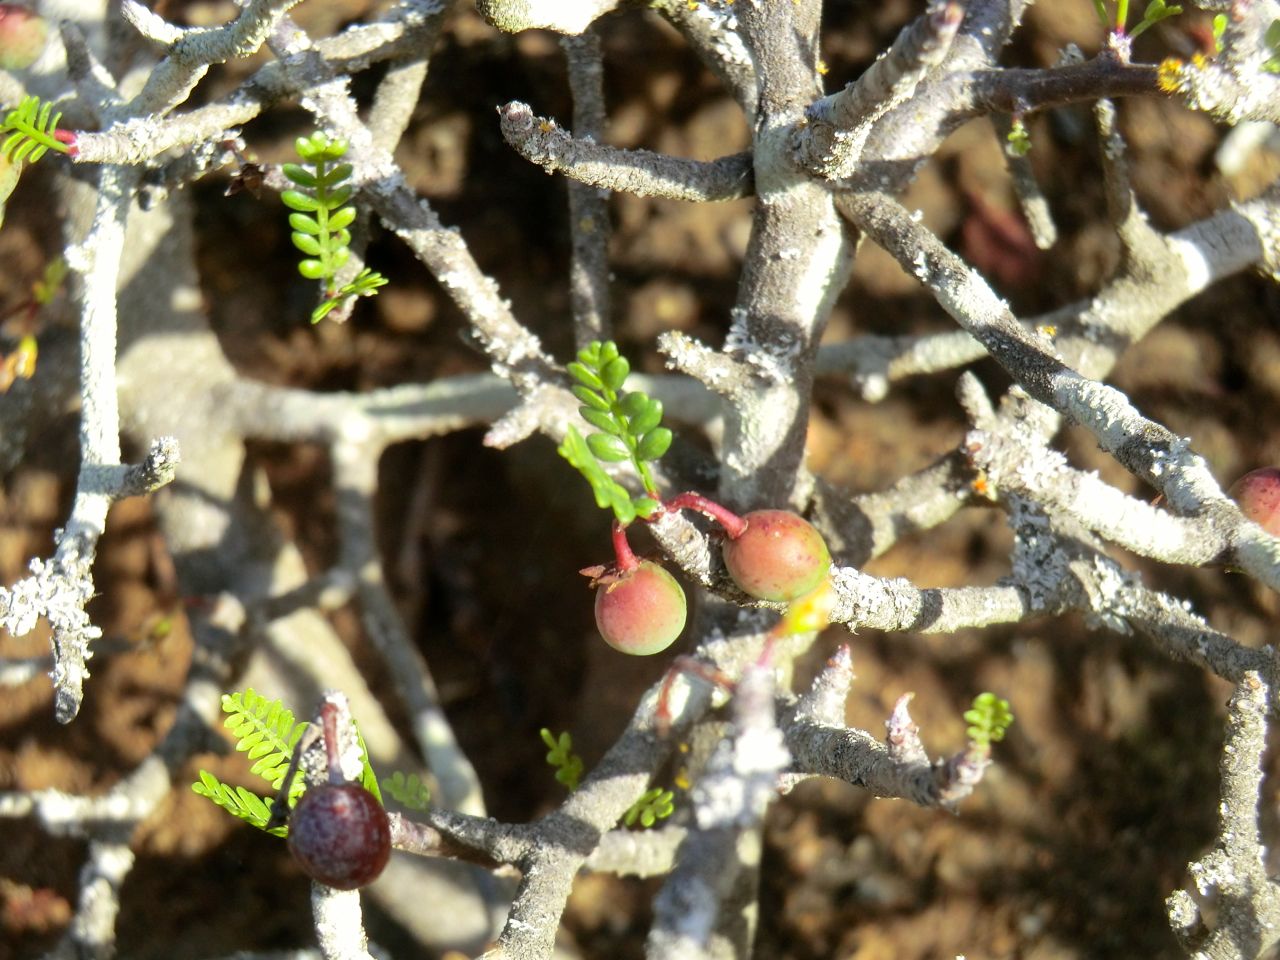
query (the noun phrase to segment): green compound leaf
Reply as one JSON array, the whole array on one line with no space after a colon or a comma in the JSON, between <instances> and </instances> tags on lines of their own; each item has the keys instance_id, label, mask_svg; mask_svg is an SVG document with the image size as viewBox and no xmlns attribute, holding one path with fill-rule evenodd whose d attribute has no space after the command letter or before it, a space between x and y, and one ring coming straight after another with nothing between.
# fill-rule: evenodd
<instances>
[{"instance_id":1,"label":"green compound leaf","mask_svg":"<svg viewBox=\"0 0 1280 960\"><path fill-rule=\"evenodd\" d=\"M1165 0L1152 0L1145 9L1143 18L1130 34L1131 38L1135 38L1155 24L1167 18L1178 15L1182 12L1182 7L1166 5Z\"/></svg>"},{"instance_id":2,"label":"green compound leaf","mask_svg":"<svg viewBox=\"0 0 1280 960\"><path fill-rule=\"evenodd\" d=\"M674 795L672 791L654 788L645 792L623 815L623 820L626 826L633 826L638 822L646 829L651 827L659 820L670 816L674 809Z\"/></svg>"},{"instance_id":3,"label":"green compound leaf","mask_svg":"<svg viewBox=\"0 0 1280 960\"><path fill-rule=\"evenodd\" d=\"M631 459L631 451L620 437L609 434L592 434L586 438L587 445L593 455L598 459L605 462L622 462Z\"/></svg>"},{"instance_id":4,"label":"green compound leaf","mask_svg":"<svg viewBox=\"0 0 1280 960\"><path fill-rule=\"evenodd\" d=\"M361 776L361 785L378 800L379 804L385 805L379 785L379 780L370 763L368 749L358 725L353 721L356 731L357 739L361 754L362 769Z\"/></svg>"},{"instance_id":5,"label":"green compound leaf","mask_svg":"<svg viewBox=\"0 0 1280 960\"><path fill-rule=\"evenodd\" d=\"M640 459L648 461L658 460L668 451L673 439L672 431L664 427L657 427L644 435L639 444L637 454Z\"/></svg>"},{"instance_id":6,"label":"green compound leaf","mask_svg":"<svg viewBox=\"0 0 1280 960\"><path fill-rule=\"evenodd\" d=\"M233 787L220 781L212 774L200 769L198 782L192 784L192 791L209 799L233 815L259 829L280 837L287 836L287 826L283 825L266 831L266 826L270 817L270 805L268 801L243 787Z\"/></svg>"},{"instance_id":7,"label":"green compound leaf","mask_svg":"<svg viewBox=\"0 0 1280 960\"><path fill-rule=\"evenodd\" d=\"M311 314L313 324L349 302L353 297L374 295L387 281L379 274L364 269L354 281L339 286L338 273L350 258L350 227L358 216L355 207L348 204L355 188L348 182L353 172L352 164L340 161L348 146L342 139L331 140L322 132L318 131L310 136L296 139L295 149L303 162L282 164L284 175L299 188L281 192L282 203L295 212L289 216L293 243L305 256L298 268L302 276L325 283L324 298Z\"/></svg>"},{"instance_id":8,"label":"green compound leaf","mask_svg":"<svg viewBox=\"0 0 1280 960\"><path fill-rule=\"evenodd\" d=\"M366 268L361 271L352 281L342 287L313 310L312 323L317 323L335 309L346 304L353 297L368 297L376 295L379 288L387 284L388 280L379 273Z\"/></svg>"},{"instance_id":9,"label":"green compound leaf","mask_svg":"<svg viewBox=\"0 0 1280 960\"><path fill-rule=\"evenodd\" d=\"M581 416L601 433L589 434L585 441L586 456L607 463L632 462L647 494L623 504L624 488L611 480L608 487L598 481L603 468L574 463L592 483L598 505L612 507L621 523L628 523L637 516L650 517L658 509L653 471L647 464L664 455L673 440L670 431L660 426L664 408L661 403L640 391L622 391L631 366L619 353L616 343L595 341L579 351L577 358L565 367L575 382L570 389L583 405L580 409Z\"/></svg>"},{"instance_id":10,"label":"green compound leaf","mask_svg":"<svg viewBox=\"0 0 1280 960\"><path fill-rule=\"evenodd\" d=\"M430 803L430 790L417 774L406 775L402 772L397 771L381 780L382 791L402 806L412 810L423 811L428 810Z\"/></svg>"},{"instance_id":11,"label":"green compound leaf","mask_svg":"<svg viewBox=\"0 0 1280 960\"><path fill-rule=\"evenodd\" d=\"M250 772L263 778L276 790L280 789L292 756L294 746L309 724L296 721L293 712L285 708L280 700L268 700L251 688L241 693L225 695L222 699L222 709L229 715L223 723L237 739L236 750L247 753L254 762ZM304 786L298 779L291 786L290 797L302 794Z\"/></svg>"},{"instance_id":12,"label":"green compound leaf","mask_svg":"<svg viewBox=\"0 0 1280 960\"><path fill-rule=\"evenodd\" d=\"M546 756L547 763L556 769L555 779L571 791L576 790L580 782L584 767L581 757L573 753L571 735L567 732L562 732L557 739L547 728L542 728L539 733L543 741L550 749Z\"/></svg>"},{"instance_id":13,"label":"green compound leaf","mask_svg":"<svg viewBox=\"0 0 1280 960\"><path fill-rule=\"evenodd\" d=\"M1006 138L1006 149L1009 154L1018 157L1025 157L1030 151L1032 147L1031 139L1024 122L1021 118L1016 118L1013 122Z\"/></svg>"},{"instance_id":14,"label":"green compound leaf","mask_svg":"<svg viewBox=\"0 0 1280 960\"><path fill-rule=\"evenodd\" d=\"M9 133L0 146L0 155L15 163L38 161L49 150L64 153L69 152L69 146L56 138L57 124L61 117L61 112L54 112L52 103L42 102L37 96L27 96L20 102L19 106L8 112L0 124L0 133Z\"/></svg>"},{"instance_id":15,"label":"green compound leaf","mask_svg":"<svg viewBox=\"0 0 1280 960\"><path fill-rule=\"evenodd\" d=\"M1008 701L990 692L983 692L974 699L972 708L964 712L963 717L969 725L966 729L966 734L973 743L983 746L1002 740L1014 720Z\"/></svg>"},{"instance_id":16,"label":"green compound leaf","mask_svg":"<svg viewBox=\"0 0 1280 960\"><path fill-rule=\"evenodd\" d=\"M620 523L626 524L635 519L636 511L628 491L606 474L581 435L571 424L557 452L585 477L590 485L598 507L612 510Z\"/></svg>"}]
</instances>

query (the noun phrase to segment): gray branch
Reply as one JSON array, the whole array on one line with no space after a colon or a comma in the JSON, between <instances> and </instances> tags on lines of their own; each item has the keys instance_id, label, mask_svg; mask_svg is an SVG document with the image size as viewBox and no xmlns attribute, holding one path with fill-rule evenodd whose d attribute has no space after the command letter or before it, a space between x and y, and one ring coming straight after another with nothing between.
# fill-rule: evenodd
<instances>
[{"instance_id":1,"label":"gray branch","mask_svg":"<svg viewBox=\"0 0 1280 960\"><path fill-rule=\"evenodd\" d=\"M653 196L690 201L721 201L747 196L752 192L752 168L750 153L729 155L714 161L697 161L672 157L645 150L626 150L596 143L591 139L575 138L548 119L536 117L527 104L514 101L500 108L500 125L504 137L522 156L550 172L562 172L579 183L638 196Z\"/></svg>"}]
</instances>

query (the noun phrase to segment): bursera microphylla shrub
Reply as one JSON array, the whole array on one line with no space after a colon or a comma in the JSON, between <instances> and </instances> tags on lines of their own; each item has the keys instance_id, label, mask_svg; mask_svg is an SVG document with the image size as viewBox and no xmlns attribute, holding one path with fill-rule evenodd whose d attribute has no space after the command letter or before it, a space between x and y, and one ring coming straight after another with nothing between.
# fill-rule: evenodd
<instances>
[{"instance_id":1,"label":"bursera microphylla shrub","mask_svg":"<svg viewBox=\"0 0 1280 960\"><path fill-rule=\"evenodd\" d=\"M1229 494L1237 503L1242 513L1273 536L1280 536L1280 468L1266 467L1249 472L1236 481L1229 490Z\"/></svg>"},{"instance_id":2,"label":"bursera microphylla shrub","mask_svg":"<svg viewBox=\"0 0 1280 960\"><path fill-rule=\"evenodd\" d=\"M9 3L0 3L0 68L7 70L20 70L29 67L39 56L47 42L48 26L45 20L26 7Z\"/></svg>"}]
</instances>

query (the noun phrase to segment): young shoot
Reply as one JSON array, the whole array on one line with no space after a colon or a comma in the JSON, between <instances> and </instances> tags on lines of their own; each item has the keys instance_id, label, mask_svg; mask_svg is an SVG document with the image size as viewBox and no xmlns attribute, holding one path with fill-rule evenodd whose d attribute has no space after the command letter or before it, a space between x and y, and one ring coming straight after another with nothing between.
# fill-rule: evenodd
<instances>
[{"instance_id":1,"label":"young shoot","mask_svg":"<svg viewBox=\"0 0 1280 960\"><path fill-rule=\"evenodd\" d=\"M983 692L974 699L972 708L964 712L963 717L967 724L966 734L972 744L989 751L990 744L1002 740L1014 720L1008 701L990 692Z\"/></svg>"},{"instance_id":2,"label":"young shoot","mask_svg":"<svg viewBox=\"0 0 1280 960\"><path fill-rule=\"evenodd\" d=\"M3 222L5 203L18 183L24 163L36 163L48 150L75 155L75 135L56 128L62 113L53 111L53 103L42 102L37 96L27 96L0 121L0 186L0 226Z\"/></svg>"},{"instance_id":3,"label":"young shoot","mask_svg":"<svg viewBox=\"0 0 1280 960\"><path fill-rule=\"evenodd\" d=\"M278 699L270 700L248 687L244 692L224 695L221 702L222 709L228 715L224 723L236 739L236 750L247 754L252 763L250 773L260 778L275 791L282 789L295 749L309 725L306 721L295 721L295 714ZM209 799L233 815L257 828L281 837L287 836L287 826L271 824L271 801L243 787L225 784L209 771L199 770L199 781L191 785L194 792ZM380 801L376 777L369 765L367 749L360 738L364 766L361 783ZM289 785L288 806L294 806L307 787L301 778L295 778Z\"/></svg>"},{"instance_id":4,"label":"young shoot","mask_svg":"<svg viewBox=\"0 0 1280 960\"><path fill-rule=\"evenodd\" d=\"M345 140L331 140L321 131L308 137L298 138L294 145L303 164L285 163L282 168L286 177L299 187L281 193L282 202L293 211L289 216L293 243L306 257L297 266L303 277L324 283L324 300L312 311L311 320L314 324L355 297L376 295L379 288L389 282L379 273L366 268L348 283L338 285L338 271L350 259L350 225L356 217L356 207L347 204L354 190L347 182L353 171L352 164L340 162L347 149Z\"/></svg>"},{"instance_id":5,"label":"young shoot","mask_svg":"<svg viewBox=\"0 0 1280 960\"><path fill-rule=\"evenodd\" d=\"M430 803L430 790L417 774L406 775L400 771L395 771L391 776L382 778L380 784L383 793L389 796L398 803L408 809L419 811L428 810Z\"/></svg>"},{"instance_id":6,"label":"young shoot","mask_svg":"<svg viewBox=\"0 0 1280 960\"><path fill-rule=\"evenodd\" d=\"M652 788L644 793L623 815L623 823L629 827L634 826L637 822L645 829L652 827L658 820L668 818L674 811L674 795L672 791L659 788Z\"/></svg>"},{"instance_id":7,"label":"young shoot","mask_svg":"<svg viewBox=\"0 0 1280 960\"><path fill-rule=\"evenodd\" d=\"M1131 31L1126 31L1126 27L1129 14L1129 0L1117 0L1114 18L1108 17L1105 0L1094 0L1095 11L1103 26L1117 34L1123 35L1127 32L1130 38L1135 38L1159 22L1182 12L1182 6L1166 4L1165 0L1150 0L1144 10L1143 17Z\"/></svg>"},{"instance_id":8,"label":"young shoot","mask_svg":"<svg viewBox=\"0 0 1280 960\"><path fill-rule=\"evenodd\" d=\"M598 507L612 509L619 523L625 525L638 517L648 519L660 508L658 493L650 464L660 459L671 445L672 431L660 425L663 413L662 403L639 391L626 391L623 387L631 369L613 341L595 341L580 352L567 368L575 382L571 389L582 404L579 410L583 418L599 431L584 437L571 425L558 452L586 478L592 488ZM602 463L630 462L640 478L646 494L635 498L603 469Z\"/></svg>"},{"instance_id":9,"label":"young shoot","mask_svg":"<svg viewBox=\"0 0 1280 960\"><path fill-rule=\"evenodd\" d=\"M557 738L548 728L541 728L540 737L550 750L546 755L546 762L555 769L555 779L571 791L577 789L584 771L583 759L572 751L572 738L568 732L562 732Z\"/></svg>"}]
</instances>

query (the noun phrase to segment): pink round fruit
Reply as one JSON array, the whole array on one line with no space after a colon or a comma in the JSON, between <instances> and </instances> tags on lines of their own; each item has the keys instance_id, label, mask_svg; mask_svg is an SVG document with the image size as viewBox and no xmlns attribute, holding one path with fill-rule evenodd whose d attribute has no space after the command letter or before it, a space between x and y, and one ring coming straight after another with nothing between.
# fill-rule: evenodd
<instances>
[{"instance_id":1,"label":"pink round fruit","mask_svg":"<svg viewBox=\"0 0 1280 960\"><path fill-rule=\"evenodd\" d=\"M738 537L724 541L723 556L731 577L744 592L758 599L774 601L791 601L812 591L820 584L830 567L830 554L823 538L813 526L795 513L781 510L759 510L742 517L747 527Z\"/></svg>"},{"instance_id":2,"label":"pink round fruit","mask_svg":"<svg viewBox=\"0 0 1280 960\"><path fill-rule=\"evenodd\" d=\"M1257 469L1246 474L1236 481L1229 490L1229 494L1237 503L1242 513L1273 536L1280 537L1280 468L1269 467Z\"/></svg>"},{"instance_id":3,"label":"pink round fruit","mask_svg":"<svg viewBox=\"0 0 1280 960\"><path fill-rule=\"evenodd\" d=\"M46 45L48 26L45 20L26 7L11 3L0 3L0 68L11 70L25 69L35 62Z\"/></svg>"},{"instance_id":4,"label":"pink round fruit","mask_svg":"<svg viewBox=\"0 0 1280 960\"><path fill-rule=\"evenodd\" d=\"M389 822L386 812L376 798L361 786L354 784L323 784L308 788L290 814L287 840L292 854L314 880L339 890L351 890L368 884L378 877L388 861L391 847Z\"/></svg>"},{"instance_id":5,"label":"pink round fruit","mask_svg":"<svg viewBox=\"0 0 1280 960\"><path fill-rule=\"evenodd\" d=\"M678 638L685 624L687 611L685 593L673 576L660 565L646 559L631 569L610 574L599 579L595 605L595 615L597 626L605 642L618 651L633 655L651 655L666 649Z\"/></svg>"}]
</instances>

